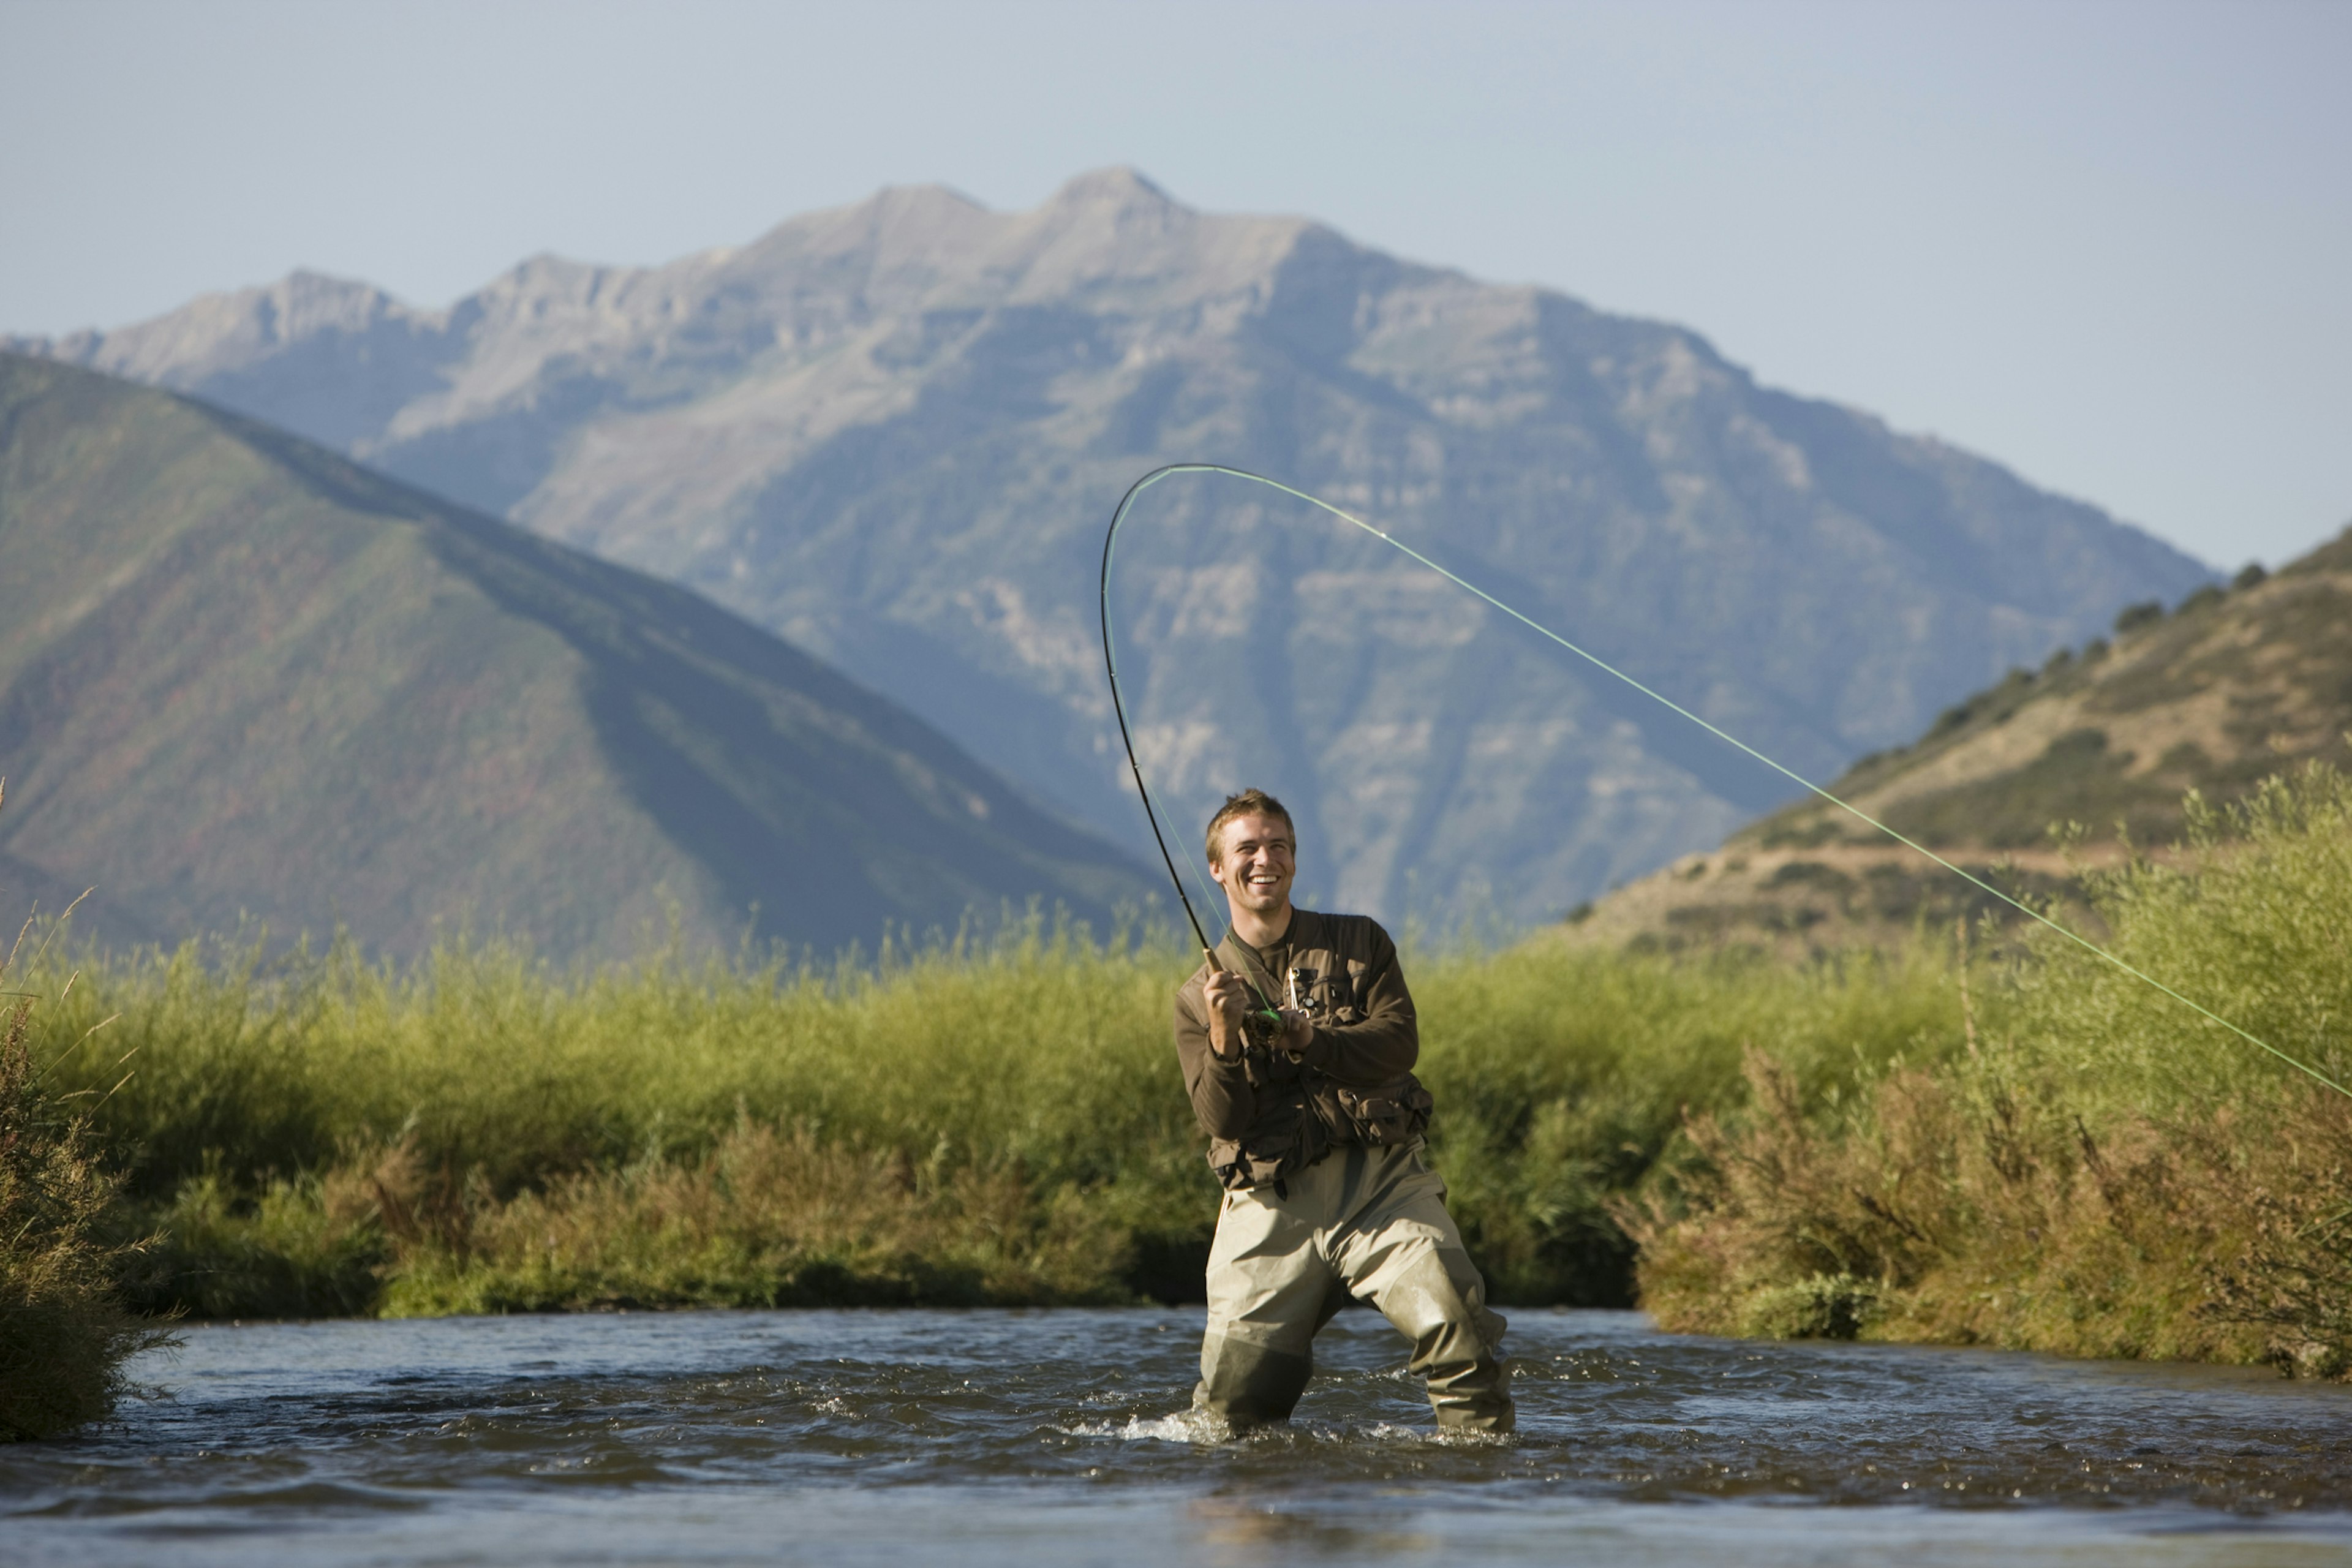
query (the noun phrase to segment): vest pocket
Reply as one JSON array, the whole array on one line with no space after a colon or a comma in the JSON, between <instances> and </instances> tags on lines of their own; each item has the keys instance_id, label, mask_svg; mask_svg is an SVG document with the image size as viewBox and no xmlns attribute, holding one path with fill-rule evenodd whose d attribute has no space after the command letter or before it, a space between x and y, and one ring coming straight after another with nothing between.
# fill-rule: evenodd
<instances>
[{"instance_id":1,"label":"vest pocket","mask_svg":"<svg viewBox=\"0 0 2352 1568\"><path fill-rule=\"evenodd\" d=\"M1411 1077L1370 1091L1339 1087L1336 1099L1360 1142L1373 1146L1392 1146L1410 1142L1427 1128L1433 1107L1433 1096Z\"/></svg>"}]
</instances>

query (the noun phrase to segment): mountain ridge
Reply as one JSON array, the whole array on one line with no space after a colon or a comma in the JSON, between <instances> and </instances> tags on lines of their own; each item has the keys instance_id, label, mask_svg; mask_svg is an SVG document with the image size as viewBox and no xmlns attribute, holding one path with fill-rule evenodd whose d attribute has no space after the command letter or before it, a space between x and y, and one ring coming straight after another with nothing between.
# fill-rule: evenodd
<instances>
[{"instance_id":1,"label":"mountain ridge","mask_svg":"<svg viewBox=\"0 0 2352 1568\"><path fill-rule=\"evenodd\" d=\"M1948 708L1913 742L1862 758L1828 786L1829 793L2010 893L2064 903L2073 920L2095 921L2084 901L2083 874L2129 854L2167 855L2189 827L2183 803L2192 790L2217 809L2247 797L2266 780L2315 763L2352 770L2352 528L2273 574L2250 567L2227 589L2202 588L2169 612L2152 601L2126 608L2112 634L2010 676ZM1658 948L1754 946L1797 957L1852 945L1899 946L1921 921L1990 916L1998 925L2022 917L1819 797L1807 797L1742 826L1712 853L1690 855L1582 909L1560 935L1574 942Z\"/></svg>"},{"instance_id":2,"label":"mountain ridge","mask_svg":"<svg viewBox=\"0 0 2352 1568\"><path fill-rule=\"evenodd\" d=\"M2085 505L2042 493L2001 468L1832 404L1770 390L1686 328L1607 315L1559 293L1385 257L1311 219L1199 214L1129 169L1085 174L1029 212L996 214L941 187L908 187L782 222L750 242L641 269L534 259L440 312L415 311L363 285L291 279L131 328L27 347L155 380L295 428L430 489L705 593L908 705L985 761L1125 843L1140 832L1101 685L1091 600L1102 523L1129 481L1161 461L1205 458L1274 475L1370 516L1765 750L1815 775L1905 737L1949 700L2100 626L2126 602L2178 596L2211 576L2204 566ZM1782 788L1482 620L1401 626L1381 615L1444 616L1393 562L1204 489L1138 521L1134 709L1139 747L1184 817L1246 782L1276 789L1313 824L1330 895L1390 917L1482 906L1531 921L1731 830ZM1250 615L1144 616L1147 605L1221 598Z\"/></svg>"},{"instance_id":3,"label":"mountain ridge","mask_svg":"<svg viewBox=\"0 0 2352 1568\"><path fill-rule=\"evenodd\" d=\"M1038 808L901 708L697 595L464 510L245 416L51 363L0 355L0 769L10 775L0 853L55 894L70 879L100 885L100 927L120 940L165 940L261 917L284 935L346 927L373 950L413 954L457 923L509 931L554 956L626 954L676 920L695 946L730 945L748 931L825 952L901 928L943 927L1034 898L1105 924L1157 893L1135 861Z\"/></svg>"}]
</instances>

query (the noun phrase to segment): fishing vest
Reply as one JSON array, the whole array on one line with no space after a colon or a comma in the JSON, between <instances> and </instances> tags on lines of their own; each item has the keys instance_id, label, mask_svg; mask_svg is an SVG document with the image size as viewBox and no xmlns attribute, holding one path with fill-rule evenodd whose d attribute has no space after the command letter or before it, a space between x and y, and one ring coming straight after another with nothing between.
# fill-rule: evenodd
<instances>
[{"instance_id":1,"label":"fishing vest","mask_svg":"<svg viewBox=\"0 0 2352 1568\"><path fill-rule=\"evenodd\" d=\"M1279 1026L1253 1014L1244 1020L1244 1072L1255 1098L1257 1110L1240 1138L1213 1140L1208 1160L1223 1185L1230 1189L1284 1186L1287 1177L1319 1161L1336 1148L1357 1144L1381 1147L1410 1143L1427 1129L1434 1100L1409 1069L1371 1087L1349 1086L1276 1046ZM1298 1005L1318 1027L1344 1028L1367 1021L1376 928L1367 917L1302 913L1315 924L1289 952L1286 974L1274 975L1255 952L1229 936L1218 948L1219 962L1239 973L1276 1006Z\"/></svg>"}]
</instances>

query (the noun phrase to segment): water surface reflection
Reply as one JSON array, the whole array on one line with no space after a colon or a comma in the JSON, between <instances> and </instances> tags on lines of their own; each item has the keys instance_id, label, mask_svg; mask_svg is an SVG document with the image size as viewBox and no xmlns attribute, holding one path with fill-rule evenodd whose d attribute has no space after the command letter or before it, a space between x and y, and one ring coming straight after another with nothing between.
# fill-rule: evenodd
<instances>
[{"instance_id":1,"label":"water surface reflection","mask_svg":"<svg viewBox=\"0 0 2352 1568\"><path fill-rule=\"evenodd\" d=\"M1515 1440L1437 1437L1391 1330L1372 1313L1345 1313L1324 1336L1321 1371L1293 1427L1213 1442L1184 1415L1200 1325L1196 1312L1138 1311L713 1313L195 1328L177 1357L145 1369L176 1393L74 1442L0 1449L1 1540L15 1561L280 1563L432 1562L886 1562L919 1552L1018 1563L1398 1560L1812 1563L2352 1562L2352 1388L2289 1384L2261 1373L1868 1346L1771 1345L1661 1336L1631 1313L1519 1312L1512 1332L1522 1427Z\"/></svg>"}]
</instances>

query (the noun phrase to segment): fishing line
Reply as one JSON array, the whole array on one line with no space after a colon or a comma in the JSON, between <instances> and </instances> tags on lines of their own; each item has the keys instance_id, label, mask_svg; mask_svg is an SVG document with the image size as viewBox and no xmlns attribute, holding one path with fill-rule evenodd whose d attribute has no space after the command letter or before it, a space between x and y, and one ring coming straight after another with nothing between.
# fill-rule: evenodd
<instances>
[{"instance_id":1,"label":"fishing line","mask_svg":"<svg viewBox=\"0 0 2352 1568\"><path fill-rule=\"evenodd\" d=\"M1318 509L1379 540L1570 652L1862 822L2061 935L2076 945L2327 1087L2352 1099L2352 1089L2178 992L2093 942L1950 861L1660 693L1373 525L1315 496L1264 476L1222 464L1172 463L1148 472L1129 488L1117 506L1106 534L1100 584L1101 623L1107 670L1122 741L1153 832L1192 926L1205 950L1211 947L1178 872L1133 743L1117 670L1108 598L1114 551L1119 530L1137 499L1152 485L1177 474L1217 474L1262 485Z\"/></svg>"}]
</instances>

